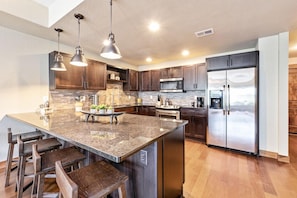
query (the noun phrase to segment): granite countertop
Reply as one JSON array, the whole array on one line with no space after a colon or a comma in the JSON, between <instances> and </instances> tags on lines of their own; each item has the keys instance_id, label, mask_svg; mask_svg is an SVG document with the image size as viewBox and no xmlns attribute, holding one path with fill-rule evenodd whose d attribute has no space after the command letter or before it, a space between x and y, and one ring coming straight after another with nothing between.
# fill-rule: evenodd
<instances>
[{"instance_id":1,"label":"granite countertop","mask_svg":"<svg viewBox=\"0 0 297 198\"><path fill-rule=\"evenodd\" d=\"M62 139L105 158L118 163L122 161L126 158L142 149L173 130L188 123L188 121L182 120L175 120L156 117L152 116L148 116L129 114L124 113L118 117L118 123L110 123L110 117L97 117L98 120L94 122L85 122L85 115L79 112L74 112L74 110L62 110L60 111L55 111L49 115L43 116L36 112L15 114L9 114L8 117L22 122L32 126L58 138Z\"/></svg>"}]
</instances>

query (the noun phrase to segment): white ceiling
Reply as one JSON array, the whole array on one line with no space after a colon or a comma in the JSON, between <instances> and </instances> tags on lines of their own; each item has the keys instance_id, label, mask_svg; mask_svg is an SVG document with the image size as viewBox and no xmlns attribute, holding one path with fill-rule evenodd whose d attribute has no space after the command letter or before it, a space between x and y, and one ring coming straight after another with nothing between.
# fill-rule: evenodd
<instances>
[{"instance_id":1,"label":"white ceiling","mask_svg":"<svg viewBox=\"0 0 297 198\"><path fill-rule=\"evenodd\" d=\"M135 65L155 64L175 60L186 59L237 50L252 48L256 47L257 38L264 37L287 31L290 31L290 47L297 43L297 6L297 0L282 1L278 0L222 0L149 0L113 0L113 31L118 46L123 56L122 61ZM37 36L54 41L57 41L57 34L53 29L58 27L64 30L61 36L61 43L75 47L77 43L78 27L74 13L81 13L86 17L81 22L81 45L85 50L99 54L103 40L107 38L110 30L110 13L109 0L76 0L70 7L69 0L6 0L0 7L0 25ZM46 20L55 19L52 26L47 20L48 26L36 21L40 12L37 6L26 9L19 6L20 2L32 4L33 2L48 8L49 16ZM206 37L197 38L194 33L209 28L214 28L214 34ZM147 27L151 20L160 22L161 27L159 31L154 33L150 32ZM182 57L181 52L184 48L190 51L189 57ZM21 12L33 15L32 20L21 16ZM297 51L290 51L290 57L297 57ZM145 60L149 55L154 61L146 64ZM18 9L18 15L10 11ZM52 5L56 5L55 10Z\"/></svg>"}]
</instances>

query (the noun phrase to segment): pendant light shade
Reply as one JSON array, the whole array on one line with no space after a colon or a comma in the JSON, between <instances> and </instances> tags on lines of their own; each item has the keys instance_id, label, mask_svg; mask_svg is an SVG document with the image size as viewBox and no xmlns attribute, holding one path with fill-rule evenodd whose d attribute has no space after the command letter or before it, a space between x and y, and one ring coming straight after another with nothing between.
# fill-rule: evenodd
<instances>
[{"instance_id":1,"label":"pendant light shade","mask_svg":"<svg viewBox=\"0 0 297 198\"><path fill-rule=\"evenodd\" d=\"M122 57L120 53L119 48L116 46L115 41L115 37L113 33L112 32L112 0L110 0L110 33L108 37L108 39L109 43L102 48L101 53L100 55L105 58L110 59L118 59Z\"/></svg>"},{"instance_id":2,"label":"pendant light shade","mask_svg":"<svg viewBox=\"0 0 297 198\"><path fill-rule=\"evenodd\" d=\"M84 17L84 16L80 14L74 14L75 18L79 19L78 20L78 46L76 47L76 51L74 56L72 58L70 62L70 64L75 65L73 66L77 66L84 67L88 65L86 60L83 54L82 48L80 46L80 20L85 18Z\"/></svg>"},{"instance_id":3,"label":"pendant light shade","mask_svg":"<svg viewBox=\"0 0 297 198\"><path fill-rule=\"evenodd\" d=\"M60 41L60 33L64 31L63 30L58 28L54 28L56 29L54 30L58 32L58 52L55 56L54 62L52 66L51 65L51 70L58 71L66 71L66 68L63 62L63 57L60 53L60 49L59 45Z\"/></svg>"}]
</instances>

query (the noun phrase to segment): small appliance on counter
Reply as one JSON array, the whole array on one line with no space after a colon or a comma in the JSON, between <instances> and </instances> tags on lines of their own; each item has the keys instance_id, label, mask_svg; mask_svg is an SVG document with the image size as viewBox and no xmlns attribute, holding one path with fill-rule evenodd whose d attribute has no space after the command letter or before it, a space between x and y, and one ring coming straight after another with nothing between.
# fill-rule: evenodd
<instances>
[{"instance_id":1,"label":"small appliance on counter","mask_svg":"<svg viewBox=\"0 0 297 198\"><path fill-rule=\"evenodd\" d=\"M204 97L197 97L197 104L196 102L197 106L198 107L204 107Z\"/></svg>"},{"instance_id":2,"label":"small appliance on counter","mask_svg":"<svg viewBox=\"0 0 297 198\"><path fill-rule=\"evenodd\" d=\"M142 98L137 98L137 104L142 104Z\"/></svg>"}]
</instances>

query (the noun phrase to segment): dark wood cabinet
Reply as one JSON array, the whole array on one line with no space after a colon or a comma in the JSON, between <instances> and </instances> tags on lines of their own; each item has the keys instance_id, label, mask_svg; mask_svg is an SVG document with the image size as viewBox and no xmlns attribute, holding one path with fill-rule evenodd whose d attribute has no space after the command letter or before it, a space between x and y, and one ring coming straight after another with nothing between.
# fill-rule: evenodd
<instances>
[{"instance_id":1,"label":"dark wood cabinet","mask_svg":"<svg viewBox=\"0 0 297 198\"><path fill-rule=\"evenodd\" d=\"M184 89L185 91L200 90L204 90L206 89L207 79L207 74L206 67L204 63L200 64L197 64L189 66L183 66Z\"/></svg>"},{"instance_id":2,"label":"dark wood cabinet","mask_svg":"<svg viewBox=\"0 0 297 198\"><path fill-rule=\"evenodd\" d=\"M55 59L55 55L58 53L56 51L49 53L49 78L50 88L51 90L58 89L84 89L84 77L85 69L81 67L77 67L70 65L71 55L63 53L60 54L63 56L63 61L67 71L54 71L50 69L50 68L53 63Z\"/></svg>"},{"instance_id":3,"label":"dark wood cabinet","mask_svg":"<svg viewBox=\"0 0 297 198\"><path fill-rule=\"evenodd\" d=\"M160 70L151 70L151 91L159 91L160 89Z\"/></svg>"},{"instance_id":4,"label":"dark wood cabinet","mask_svg":"<svg viewBox=\"0 0 297 198\"><path fill-rule=\"evenodd\" d=\"M150 70L148 71L144 71L140 72L140 90L143 91L151 91L151 72Z\"/></svg>"},{"instance_id":5,"label":"dark wood cabinet","mask_svg":"<svg viewBox=\"0 0 297 198\"><path fill-rule=\"evenodd\" d=\"M126 107L118 107L113 110L116 112L123 112L131 114L138 114L137 107L133 106L128 106Z\"/></svg>"},{"instance_id":6,"label":"dark wood cabinet","mask_svg":"<svg viewBox=\"0 0 297 198\"><path fill-rule=\"evenodd\" d=\"M72 57L71 55L65 53L61 53L63 57L65 66L68 71L52 71L50 68L54 61L55 57L56 51L49 53L49 81L51 90L58 89L69 89L80 90L84 89L93 90L102 90L106 89L106 64L96 61L88 59L88 67L79 67L70 65L70 61Z\"/></svg>"},{"instance_id":7,"label":"dark wood cabinet","mask_svg":"<svg viewBox=\"0 0 297 198\"><path fill-rule=\"evenodd\" d=\"M127 82L123 84L123 87L124 91L138 91L139 89L139 75L138 71L133 70L129 69L127 71L127 76L126 80Z\"/></svg>"},{"instance_id":8,"label":"dark wood cabinet","mask_svg":"<svg viewBox=\"0 0 297 198\"><path fill-rule=\"evenodd\" d=\"M207 119L207 110L204 108L181 108L181 119L186 120L188 120L188 123L185 128L185 133L186 137L192 138L197 140L205 142L206 140Z\"/></svg>"},{"instance_id":9,"label":"dark wood cabinet","mask_svg":"<svg viewBox=\"0 0 297 198\"><path fill-rule=\"evenodd\" d=\"M227 69L238 68L250 67L257 66L258 64L259 57L259 53L258 51L254 51L252 52L242 53L230 55L216 57L208 58L206 60L207 65L207 69L208 71L217 70Z\"/></svg>"},{"instance_id":10,"label":"dark wood cabinet","mask_svg":"<svg viewBox=\"0 0 297 198\"><path fill-rule=\"evenodd\" d=\"M157 109L153 106L139 106L138 109L138 114L141 115L155 116L155 109Z\"/></svg>"},{"instance_id":11,"label":"dark wood cabinet","mask_svg":"<svg viewBox=\"0 0 297 198\"><path fill-rule=\"evenodd\" d=\"M182 78L183 76L183 70L182 66L178 66L176 67L172 67L168 68L160 69L160 77L161 79L172 78Z\"/></svg>"},{"instance_id":12,"label":"dark wood cabinet","mask_svg":"<svg viewBox=\"0 0 297 198\"><path fill-rule=\"evenodd\" d=\"M88 66L86 67L85 84L86 82L85 88L89 90L102 90L106 89L106 64L104 63L92 60L88 60Z\"/></svg>"},{"instance_id":13,"label":"dark wood cabinet","mask_svg":"<svg viewBox=\"0 0 297 198\"><path fill-rule=\"evenodd\" d=\"M144 71L140 72L139 81L140 87L140 91L159 91L160 89L160 70L147 70L149 71Z\"/></svg>"}]
</instances>

